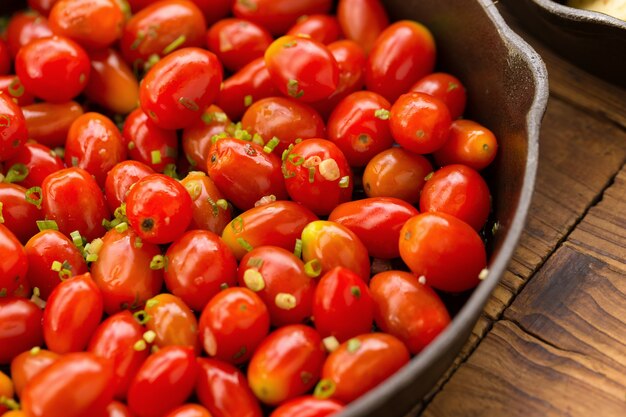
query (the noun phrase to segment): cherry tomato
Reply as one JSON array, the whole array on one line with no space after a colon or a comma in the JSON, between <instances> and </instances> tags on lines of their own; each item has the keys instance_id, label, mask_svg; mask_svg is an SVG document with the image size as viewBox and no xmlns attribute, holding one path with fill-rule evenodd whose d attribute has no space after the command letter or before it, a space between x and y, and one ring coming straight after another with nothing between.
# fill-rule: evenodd
<instances>
[{"instance_id":1,"label":"cherry tomato","mask_svg":"<svg viewBox=\"0 0 626 417\"><path fill-rule=\"evenodd\" d=\"M303 325L297 324L283 327L276 330L266 338L254 353L248 367L247 373L249 385L256 396L263 402L270 405L275 405L303 394L311 389L319 378L326 355L323 348L320 335L313 328Z\"/></svg>"},{"instance_id":2,"label":"cherry tomato","mask_svg":"<svg viewBox=\"0 0 626 417\"><path fill-rule=\"evenodd\" d=\"M22 147L28 138L28 133L24 116L19 106L6 94L0 92L0 161L4 161L14 156Z\"/></svg>"},{"instance_id":3,"label":"cherry tomato","mask_svg":"<svg viewBox=\"0 0 626 417\"><path fill-rule=\"evenodd\" d=\"M202 311L207 303L224 287L234 286L236 282L237 263L233 255L227 246L218 236L211 232L202 230L194 230L186 233L173 243L168 249L166 255L168 262L168 266L165 271L165 282L168 289L173 294L181 298L189 307L198 312Z\"/></svg>"},{"instance_id":4,"label":"cherry tomato","mask_svg":"<svg viewBox=\"0 0 626 417\"><path fill-rule=\"evenodd\" d=\"M261 299L252 291L246 288L228 288L215 295L204 308L200 320L200 336L205 352L211 357L235 364L240 364L246 362L269 332L270 322L267 308Z\"/></svg>"},{"instance_id":5,"label":"cherry tomato","mask_svg":"<svg viewBox=\"0 0 626 417\"><path fill-rule=\"evenodd\" d=\"M231 71L237 71L255 59L263 56L266 49L273 41L271 34L264 28L252 22L241 19L232 18L228 19L223 19L213 25L207 33L207 43L209 50L216 54L222 64Z\"/></svg>"},{"instance_id":6,"label":"cherry tomato","mask_svg":"<svg viewBox=\"0 0 626 417\"><path fill-rule=\"evenodd\" d=\"M324 122L320 115L311 107L292 99L279 97L271 97L254 102L246 111L241 121L244 128L251 133L256 133L262 136L266 142L276 136L280 141L274 152L281 153L290 145L294 143L296 139L320 138L325 137L325 129Z\"/></svg>"},{"instance_id":7,"label":"cherry tomato","mask_svg":"<svg viewBox=\"0 0 626 417\"><path fill-rule=\"evenodd\" d=\"M402 342L393 336L383 333L371 333L358 336L347 341L330 354L323 367L321 386L330 387L326 394L342 402L349 403L372 389L392 375L407 363L410 359L408 350Z\"/></svg>"},{"instance_id":8,"label":"cherry tomato","mask_svg":"<svg viewBox=\"0 0 626 417\"><path fill-rule=\"evenodd\" d=\"M26 350L13 358L10 370L16 393L20 398L28 382L35 376L55 362L61 355L48 350L35 347L30 350Z\"/></svg>"},{"instance_id":9,"label":"cherry tomato","mask_svg":"<svg viewBox=\"0 0 626 417\"><path fill-rule=\"evenodd\" d=\"M371 294L375 303L375 320L381 330L394 336L401 340L412 354L416 354L423 350L437 335L443 331L450 322L450 317L445 306L437 294L429 287L420 283L414 275L403 271L386 271L373 276L370 286Z\"/></svg>"},{"instance_id":10,"label":"cherry tomato","mask_svg":"<svg viewBox=\"0 0 626 417\"><path fill-rule=\"evenodd\" d=\"M374 320L374 304L368 288L362 278L348 269L341 267L335 267L321 277L316 290L313 308L313 317L315 327L322 337L334 336L340 342L370 331Z\"/></svg>"},{"instance_id":11,"label":"cherry tomato","mask_svg":"<svg viewBox=\"0 0 626 417\"><path fill-rule=\"evenodd\" d=\"M28 136L41 144L51 148L64 146L70 128L75 119L83 114L83 108L77 103L72 101L59 104L45 102L32 104L22 108L23 113L26 120L26 126L28 130Z\"/></svg>"},{"instance_id":12,"label":"cherry tomato","mask_svg":"<svg viewBox=\"0 0 626 417\"><path fill-rule=\"evenodd\" d=\"M41 186L45 178L52 173L60 170L64 168L62 160L52 151L46 146L35 143L25 143L12 158L6 161L6 167L12 167L16 164L22 164L27 168L28 174L23 180L13 182L26 188L30 188L36 186Z\"/></svg>"},{"instance_id":13,"label":"cherry tomato","mask_svg":"<svg viewBox=\"0 0 626 417\"><path fill-rule=\"evenodd\" d=\"M377 154L391 147L394 141L390 129L388 120L389 116L390 103L381 96L375 93L364 91L360 91L349 95L336 106L327 123L328 139L334 142L344 154L350 166L363 167Z\"/></svg>"},{"instance_id":14,"label":"cherry tomato","mask_svg":"<svg viewBox=\"0 0 626 417\"><path fill-rule=\"evenodd\" d=\"M302 231L302 257L305 262L319 262L319 272L323 274L338 266L344 267L355 273L365 282L369 282L370 272L370 264L367 249L355 234L343 225L329 221L320 220L309 223Z\"/></svg>"},{"instance_id":15,"label":"cherry tomato","mask_svg":"<svg viewBox=\"0 0 626 417\"><path fill-rule=\"evenodd\" d=\"M27 0L28 6L32 9L37 11L42 14L47 15L58 0Z\"/></svg>"},{"instance_id":16,"label":"cherry tomato","mask_svg":"<svg viewBox=\"0 0 626 417\"><path fill-rule=\"evenodd\" d=\"M74 417L103 415L104 411L113 398L114 391L112 366L107 360L100 358L91 353L83 352L65 355L35 376L25 387L21 399L21 406L28 417Z\"/></svg>"},{"instance_id":17,"label":"cherry tomato","mask_svg":"<svg viewBox=\"0 0 626 417\"><path fill-rule=\"evenodd\" d=\"M338 205L351 199L353 188L353 176L345 156L342 152L334 143L324 139L309 139L296 144L285 157L283 164L283 172L285 184L290 197L295 201L301 203L318 215L327 215Z\"/></svg>"},{"instance_id":18,"label":"cherry tomato","mask_svg":"<svg viewBox=\"0 0 626 417\"><path fill-rule=\"evenodd\" d=\"M202 172L192 171L180 182L189 192L193 202L193 218L189 229L200 229L207 230L216 234L221 234L227 224L231 221L232 217L230 206L224 207L225 201L221 193L211 178Z\"/></svg>"},{"instance_id":19,"label":"cherry tomato","mask_svg":"<svg viewBox=\"0 0 626 417\"><path fill-rule=\"evenodd\" d=\"M207 25L209 26L223 18L227 16L231 10L234 0L192 0L201 10L206 20ZM140 0L132 0L135 1L142 1Z\"/></svg>"},{"instance_id":20,"label":"cherry tomato","mask_svg":"<svg viewBox=\"0 0 626 417\"><path fill-rule=\"evenodd\" d=\"M70 352L77 352L83 350L100 322L103 312L103 304L102 295L88 272L68 279L60 283L49 296L43 316L44 339L48 348L53 352L62 354ZM67 306L73 306L69 310Z\"/></svg>"},{"instance_id":21,"label":"cherry tomato","mask_svg":"<svg viewBox=\"0 0 626 417\"><path fill-rule=\"evenodd\" d=\"M33 95L26 91L24 87L18 77L14 75L0 75L0 92L12 98L13 101L21 107L35 103L34 102L35 98Z\"/></svg>"},{"instance_id":22,"label":"cherry tomato","mask_svg":"<svg viewBox=\"0 0 626 417\"><path fill-rule=\"evenodd\" d=\"M326 417L342 411L344 407L343 404L335 400L329 399L321 399L311 396L301 396L293 399L282 404L271 413L269 417Z\"/></svg>"},{"instance_id":23,"label":"cherry tomato","mask_svg":"<svg viewBox=\"0 0 626 417\"><path fill-rule=\"evenodd\" d=\"M261 246L250 251L242 258L238 271L238 281L240 286L244 286L254 291L267 305L272 325L277 327L304 322L311 317L315 285L314 280L306 274L303 262L290 251L274 246Z\"/></svg>"},{"instance_id":24,"label":"cherry tomato","mask_svg":"<svg viewBox=\"0 0 626 417\"><path fill-rule=\"evenodd\" d=\"M224 81L217 102L218 106L233 120L240 120L246 110L253 102L265 98L279 95L279 91L272 81L269 72L266 67L264 58L260 57L252 61L230 77Z\"/></svg>"},{"instance_id":25,"label":"cherry tomato","mask_svg":"<svg viewBox=\"0 0 626 417\"><path fill-rule=\"evenodd\" d=\"M305 226L318 218L309 209L297 203L288 201L278 201L256 207L246 211L231 221L222 234L222 238L235 256L239 261L252 248L269 245L276 246L289 250L293 249Z\"/></svg>"},{"instance_id":26,"label":"cherry tomato","mask_svg":"<svg viewBox=\"0 0 626 417\"><path fill-rule=\"evenodd\" d=\"M428 94L439 99L445 103L450 113L452 120L457 119L463 114L467 98L465 88L459 79L450 74L441 72L430 74L421 79L411 88L410 92L418 92Z\"/></svg>"},{"instance_id":27,"label":"cherry tomato","mask_svg":"<svg viewBox=\"0 0 626 417\"><path fill-rule=\"evenodd\" d=\"M486 265L486 255L484 246L478 233L468 224L450 215L443 213L422 213L408 220L402 228L399 243L401 257L414 274L425 277L427 284L439 290L451 292L461 292L475 287L480 281L478 276Z\"/></svg>"},{"instance_id":28,"label":"cherry tomato","mask_svg":"<svg viewBox=\"0 0 626 417\"><path fill-rule=\"evenodd\" d=\"M25 243L32 236L38 232L36 221L43 219L43 213L37 207L26 200L27 190L21 186L9 183L0 183L0 202L2 208L1 212L4 223L20 242Z\"/></svg>"},{"instance_id":29,"label":"cherry tomato","mask_svg":"<svg viewBox=\"0 0 626 417\"><path fill-rule=\"evenodd\" d=\"M419 80L432 72L434 68L436 52L434 39L430 31L419 22L405 20L394 23L386 28L378 37L371 49L368 60L365 78L367 89L382 95L392 103L402 94L406 92Z\"/></svg>"},{"instance_id":30,"label":"cherry tomato","mask_svg":"<svg viewBox=\"0 0 626 417\"><path fill-rule=\"evenodd\" d=\"M154 345L160 348L167 346L188 346L194 348L195 353L200 353L200 346L198 336L198 321L188 306L179 298L171 294L163 293L149 299L146 303L145 311L149 319L146 323L146 328L155 333Z\"/></svg>"},{"instance_id":31,"label":"cherry tomato","mask_svg":"<svg viewBox=\"0 0 626 417\"><path fill-rule=\"evenodd\" d=\"M296 22L289 30L286 35L296 36L303 35L323 44L327 45L338 40L342 35L340 24L336 17L323 14L315 14L313 15L304 15L299 17Z\"/></svg>"},{"instance_id":32,"label":"cherry tomato","mask_svg":"<svg viewBox=\"0 0 626 417\"><path fill-rule=\"evenodd\" d=\"M131 410L140 417L162 416L185 402L192 392L195 384L198 369L192 347L168 346L151 355L143 364L131 382L128 394L128 404Z\"/></svg>"},{"instance_id":33,"label":"cherry tomato","mask_svg":"<svg viewBox=\"0 0 626 417\"><path fill-rule=\"evenodd\" d=\"M81 235L89 241L103 235L105 230L102 224L103 219L108 219L109 215L102 192L93 178L88 172L80 168L73 167L61 170L51 174L43 181L41 188L42 207L47 219L56 221L59 230L67 236L74 231L79 231Z\"/></svg>"},{"instance_id":34,"label":"cherry tomato","mask_svg":"<svg viewBox=\"0 0 626 417\"><path fill-rule=\"evenodd\" d=\"M207 172L223 195L237 207L243 210L247 210L255 206L256 202L265 196L273 195L279 200L287 200L287 192L281 169L281 160L278 156L262 146L255 143L232 138L222 138L213 145L209 155Z\"/></svg>"},{"instance_id":35,"label":"cherry tomato","mask_svg":"<svg viewBox=\"0 0 626 417\"><path fill-rule=\"evenodd\" d=\"M393 137L400 146L409 151L420 154L432 153L442 147L447 139L451 123L450 115L445 103L435 97L422 93L409 93L400 96L391 109L390 126Z\"/></svg>"},{"instance_id":36,"label":"cherry tomato","mask_svg":"<svg viewBox=\"0 0 626 417\"><path fill-rule=\"evenodd\" d=\"M192 202L189 193L179 182L165 175L159 174L152 174L138 181L128 194L126 211L130 224L141 239L151 243L163 244L171 242L181 236L190 224L192 213Z\"/></svg>"},{"instance_id":37,"label":"cherry tomato","mask_svg":"<svg viewBox=\"0 0 626 417\"><path fill-rule=\"evenodd\" d=\"M152 55L157 59L166 55L177 49L189 47L201 47L204 43L204 34L206 30L206 24L202 13L193 2L185 0L165 0L152 3L138 12L126 23L120 42L120 50L127 64L136 69L141 69L146 63L153 62Z\"/></svg>"},{"instance_id":38,"label":"cherry tomato","mask_svg":"<svg viewBox=\"0 0 626 417\"><path fill-rule=\"evenodd\" d=\"M466 166L454 164L446 166L436 171L426 183L422 191L420 201L420 211L425 212L442 212L454 216L467 223L478 231L483 227L489 215L491 200L488 185L478 172Z\"/></svg>"},{"instance_id":39,"label":"cherry tomato","mask_svg":"<svg viewBox=\"0 0 626 417\"><path fill-rule=\"evenodd\" d=\"M134 310L141 307L150 298L159 293L163 282L163 266L155 261L162 255L158 246L138 238L137 234L130 229L120 232L115 229L111 229L103 237L97 260L91 264L91 271L95 282L102 292L104 303L104 310L109 314L113 314L123 309L129 309Z\"/></svg>"},{"instance_id":40,"label":"cherry tomato","mask_svg":"<svg viewBox=\"0 0 626 417\"><path fill-rule=\"evenodd\" d=\"M440 166L452 164L464 164L476 170L482 170L492 163L496 156L498 147L497 139L491 131L485 127L473 121L467 120L455 120L451 126L447 140L444 144L434 155L436 161Z\"/></svg>"},{"instance_id":41,"label":"cherry tomato","mask_svg":"<svg viewBox=\"0 0 626 417\"><path fill-rule=\"evenodd\" d=\"M371 51L377 39L383 31L389 24L389 20L385 9L379 0L340 0L337 7L337 16L343 32L347 38L357 42L368 54Z\"/></svg>"},{"instance_id":42,"label":"cherry tomato","mask_svg":"<svg viewBox=\"0 0 626 417\"><path fill-rule=\"evenodd\" d=\"M71 39L87 49L99 49L108 47L121 37L124 20L124 16L118 4L113 0L57 0L52 8L48 17L50 28L57 35L61 35Z\"/></svg>"},{"instance_id":43,"label":"cherry tomato","mask_svg":"<svg viewBox=\"0 0 626 417\"><path fill-rule=\"evenodd\" d=\"M67 166L73 166L81 168L93 175L100 186L104 186L107 173L118 163L126 159L126 147L123 142L121 134L115 124L107 117L98 113L89 112L79 116L71 125L66 142L65 153L65 162Z\"/></svg>"},{"instance_id":44,"label":"cherry tomato","mask_svg":"<svg viewBox=\"0 0 626 417\"><path fill-rule=\"evenodd\" d=\"M88 272L87 265L81 253L73 242L60 232L49 229L40 232L31 237L25 245L25 249L29 265L27 279L31 286L38 288L42 299L47 300L54 289L64 280L73 276L81 275Z\"/></svg>"},{"instance_id":45,"label":"cherry tomato","mask_svg":"<svg viewBox=\"0 0 626 417\"><path fill-rule=\"evenodd\" d=\"M182 145L186 157L194 169L206 172L208 156L212 142L212 136L223 133L230 124L228 117L218 106L212 105L206 109L201 118L195 124L183 130L182 141ZM220 94L221 97L223 89Z\"/></svg>"},{"instance_id":46,"label":"cherry tomato","mask_svg":"<svg viewBox=\"0 0 626 417\"><path fill-rule=\"evenodd\" d=\"M201 404L208 409L213 417L227 417L231 416L244 417L261 417L263 414L257 400L251 390L245 377L240 370L230 364L215 359L203 358L197 358L199 369L196 387L196 393Z\"/></svg>"},{"instance_id":47,"label":"cherry tomato","mask_svg":"<svg viewBox=\"0 0 626 417\"><path fill-rule=\"evenodd\" d=\"M45 17L38 13L29 11L16 12L11 18L6 29L6 35L7 43L11 57L14 59L21 47L35 40L52 36L53 34Z\"/></svg>"},{"instance_id":48,"label":"cherry tomato","mask_svg":"<svg viewBox=\"0 0 626 417\"><path fill-rule=\"evenodd\" d=\"M106 417L134 417L131 412L126 405L120 402L116 401L112 401L107 407L106 412Z\"/></svg>"},{"instance_id":49,"label":"cherry tomato","mask_svg":"<svg viewBox=\"0 0 626 417\"><path fill-rule=\"evenodd\" d=\"M331 52L322 43L300 36L283 36L272 43L265 51L265 62L273 82L283 94L304 102L315 102L329 97L337 88L339 81L339 67Z\"/></svg>"},{"instance_id":50,"label":"cherry tomato","mask_svg":"<svg viewBox=\"0 0 626 417\"><path fill-rule=\"evenodd\" d=\"M9 296L0 297L0 365L8 364L19 354L32 348L43 344L42 315L41 309L31 301L23 298Z\"/></svg>"},{"instance_id":51,"label":"cherry tomato","mask_svg":"<svg viewBox=\"0 0 626 417\"><path fill-rule=\"evenodd\" d=\"M425 178L433 171L432 165L424 156L415 154L398 147L394 147L380 153L370 160L365 169L363 176L364 191L368 197L394 197L405 201L410 204L418 203L420 197L420 193L426 182Z\"/></svg>"},{"instance_id":52,"label":"cherry tomato","mask_svg":"<svg viewBox=\"0 0 626 417\"><path fill-rule=\"evenodd\" d=\"M80 94L85 87L91 71L89 57L82 47L68 38L60 36L52 37L34 40L21 48L15 59L15 70L25 88L35 96L49 102L60 103L67 102ZM58 88L61 84L64 88Z\"/></svg>"},{"instance_id":53,"label":"cherry tomato","mask_svg":"<svg viewBox=\"0 0 626 417\"><path fill-rule=\"evenodd\" d=\"M175 164L178 153L178 139L175 131L162 129L152 122L150 118L139 108L128 115L125 121L123 131L123 138L131 158L147 165L155 171L163 173L168 165Z\"/></svg>"},{"instance_id":54,"label":"cherry tomato","mask_svg":"<svg viewBox=\"0 0 626 417\"><path fill-rule=\"evenodd\" d=\"M301 1L285 0L237 0L233 6L233 12L236 17L249 20L258 24L266 28L274 35L279 35L286 32L297 20L301 16L321 13L324 14L329 12L333 2L329 0L305 0Z\"/></svg>"},{"instance_id":55,"label":"cherry tomato","mask_svg":"<svg viewBox=\"0 0 626 417\"><path fill-rule=\"evenodd\" d=\"M328 220L341 224L352 231L366 247L370 256L383 259L390 259L399 257L398 241L401 228L408 219L418 214L418 210L404 201L396 198L375 197L344 203L337 206L329 216Z\"/></svg>"},{"instance_id":56,"label":"cherry tomato","mask_svg":"<svg viewBox=\"0 0 626 417\"><path fill-rule=\"evenodd\" d=\"M150 354L143 340L144 329L137 321L129 311L123 311L110 316L99 325L89 343L87 350L101 358L109 360L113 370L113 379L112 384L115 388L115 397L121 400L125 399L131 382L141 366Z\"/></svg>"},{"instance_id":57,"label":"cherry tomato","mask_svg":"<svg viewBox=\"0 0 626 417\"><path fill-rule=\"evenodd\" d=\"M5 75L10 73L11 67L11 58L6 41L0 38L0 75Z\"/></svg>"},{"instance_id":58,"label":"cherry tomato","mask_svg":"<svg viewBox=\"0 0 626 417\"><path fill-rule=\"evenodd\" d=\"M94 51L90 53L91 65L91 72L89 80L85 88L85 96L90 100L117 114L125 114L129 113L136 108L139 98L139 85L131 69L123 60L120 54L111 48L98 51Z\"/></svg>"},{"instance_id":59,"label":"cherry tomato","mask_svg":"<svg viewBox=\"0 0 626 417\"><path fill-rule=\"evenodd\" d=\"M26 253L23 247L15 235L7 228L2 224L0 224L0 251L3 255L0 259L0 293L5 296L9 295L28 296L30 293L30 287L28 283L25 279L28 268L28 263Z\"/></svg>"},{"instance_id":60,"label":"cherry tomato","mask_svg":"<svg viewBox=\"0 0 626 417\"><path fill-rule=\"evenodd\" d=\"M114 212L121 204L125 202L127 195L132 185L145 177L154 173L150 167L140 162L128 160L116 164L107 174L105 182L105 192L107 204L110 211Z\"/></svg>"},{"instance_id":61,"label":"cherry tomato","mask_svg":"<svg viewBox=\"0 0 626 417\"><path fill-rule=\"evenodd\" d=\"M157 126L166 129L177 129L189 127L199 119L205 110L217 98L222 80L222 70L218 59L213 53L197 48L185 48L172 53L153 66L144 79L140 87L140 103L143 110Z\"/></svg>"},{"instance_id":62,"label":"cherry tomato","mask_svg":"<svg viewBox=\"0 0 626 417\"><path fill-rule=\"evenodd\" d=\"M196 404L186 404L175 409L170 412L166 417L212 417L211 413L205 408Z\"/></svg>"}]
</instances>

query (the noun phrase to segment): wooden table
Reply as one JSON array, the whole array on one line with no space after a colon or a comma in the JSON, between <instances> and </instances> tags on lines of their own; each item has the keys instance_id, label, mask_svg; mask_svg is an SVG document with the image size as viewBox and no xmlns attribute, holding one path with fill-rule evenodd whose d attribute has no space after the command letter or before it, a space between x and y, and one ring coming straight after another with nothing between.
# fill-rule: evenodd
<instances>
[{"instance_id":1,"label":"wooden table","mask_svg":"<svg viewBox=\"0 0 626 417\"><path fill-rule=\"evenodd\" d=\"M488 302L471 338L438 386L411 414L427 417L469 416L520 417L539 416L626 417L626 165L626 91L592 76L564 61L536 40L519 32L542 55L549 71L550 98L541 133L539 168L535 192L527 224L520 243L506 274Z\"/></svg>"}]
</instances>

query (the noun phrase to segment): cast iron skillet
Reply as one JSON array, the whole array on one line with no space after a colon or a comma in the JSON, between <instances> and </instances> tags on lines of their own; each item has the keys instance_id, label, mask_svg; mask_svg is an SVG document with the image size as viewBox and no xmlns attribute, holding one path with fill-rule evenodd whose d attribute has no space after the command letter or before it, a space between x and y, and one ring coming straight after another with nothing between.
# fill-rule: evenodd
<instances>
[{"instance_id":1,"label":"cast iron skillet","mask_svg":"<svg viewBox=\"0 0 626 417\"><path fill-rule=\"evenodd\" d=\"M601 13L573 8L565 5L565 0L556 1L552 0L503 0L503 4L507 7L518 20L521 25L540 40L548 45L556 52L575 64L596 75L615 84L626 87L626 21L621 20Z\"/></svg>"},{"instance_id":2,"label":"cast iron skillet","mask_svg":"<svg viewBox=\"0 0 626 417\"><path fill-rule=\"evenodd\" d=\"M458 76L468 88L468 111L466 116L487 125L496 135L500 145L499 154L489 175L493 194L494 217L499 223L499 230L489 243L491 250L488 276L473 292L455 316L453 322L433 343L390 379L347 407L341 417L388 416L403 416L426 395L452 362L467 339L487 299L497 284L510 260L524 225L533 190L537 165L539 126L546 107L548 92L546 69L539 56L518 36L509 29L490 0L383 0L392 20L411 19L425 23L434 34L437 42L439 67ZM9 1L0 0L0 16L24 7L24 0Z\"/></svg>"}]
</instances>

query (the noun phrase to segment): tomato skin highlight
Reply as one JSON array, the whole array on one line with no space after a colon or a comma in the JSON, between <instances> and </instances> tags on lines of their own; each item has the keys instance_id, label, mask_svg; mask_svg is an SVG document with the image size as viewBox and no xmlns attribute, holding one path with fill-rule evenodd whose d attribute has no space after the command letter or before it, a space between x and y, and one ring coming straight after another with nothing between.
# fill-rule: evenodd
<instances>
[{"instance_id":1,"label":"tomato skin highlight","mask_svg":"<svg viewBox=\"0 0 626 417\"><path fill-rule=\"evenodd\" d=\"M193 202L193 218L189 227L190 230L198 229L207 230L220 236L226 226L232 219L232 208L229 206L225 209L219 206L217 202L224 199L224 197L211 178L202 172L192 171L186 177L181 180L181 184L189 191Z\"/></svg>"},{"instance_id":2,"label":"tomato skin highlight","mask_svg":"<svg viewBox=\"0 0 626 417\"><path fill-rule=\"evenodd\" d=\"M124 203L132 185L145 177L154 173L154 170L145 164L137 161L130 160L126 160L115 165L107 174L104 187L107 205L110 211L113 212Z\"/></svg>"},{"instance_id":3,"label":"tomato skin highlight","mask_svg":"<svg viewBox=\"0 0 626 417\"><path fill-rule=\"evenodd\" d=\"M297 397L282 404L273 411L270 417L324 417L332 415L343 410L344 405L338 401L330 399L321 399L311 396L303 396L301 397Z\"/></svg>"},{"instance_id":4,"label":"tomato skin highlight","mask_svg":"<svg viewBox=\"0 0 626 417\"><path fill-rule=\"evenodd\" d=\"M198 335L198 322L195 316L188 306L179 298L171 294L165 293L156 295L146 302L145 311L150 318L146 324L146 330L155 332L154 345L160 348L167 346L187 346L193 348L196 355L200 352L200 345Z\"/></svg>"},{"instance_id":5,"label":"tomato skin highlight","mask_svg":"<svg viewBox=\"0 0 626 417\"><path fill-rule=\"evenodd\" d=\"M28 131L29 137L41 144L52 148L64 146L70 127L76 118L83 114L83 109L79 104L73 101L69 101L61 104L45 102L31 104L22 108Z\"/></svg>"},{"instance_id":6,"label":"tomato skin highlight","mask_svg":"<svg viewBox=\"0 0 626 417\"><path fill-rule=\"evenodd\" d=\"M443 146L434 153L435 161L441 166L453 164L464 164L478 171L482 170L491 164L496 157L498 148L498 143L496 138L490 130L483 126L470 120L455 120L451 126L448 138Z\"/></svg>"},{"instance_id":7,"label":"tomato skin highlight","mask_svg":"<svg viewBox=\"0 0 626 417\"><path fill-rule=\"evenodd\" d=\"M25 297L30 295L30 287L26 278L28 267L28 262L25 250L15 235L4 225L0 223L0 253L5 254L0 260L0 291L7 295L15 295Z\"/></svg>"},{"instance_id":8,"label":"tomato skin highlight","mask_svg":"<svg viewBox=\"0 0 626 417\"><path fill-rule=\"evenodd\" d=\"M8 364L21 353L34 347L43 345L42 313L41 309L29 300L18 297L0 297L0 364Z\"/></svg>"},{"instance_id":9,"label":"tomato skin highlight","mask_svg":"<svg viewBox=\"0 0 626 417\"><path fill-rule=\"evenodd\" d=\"M20 108L7 94L1 93L0 96L0 162L4 161L14 156L24 145L28 137L26 121Z\"/></svg>"},{"instance_id":10,"label":"tomato skin highlight","mask_svg":"<svg viewBox=\"0 0 626 417\"><path fill-rule=\"evenodd\" d=\"M459 79L450 74L439 72L430 74L421 79L411 88L410 92L419 92L428 94L437 98L445 103L450 113L451 118L455 120L462 116L464 112L467 98L466 89Z\"/></svg>"}]
</instances>

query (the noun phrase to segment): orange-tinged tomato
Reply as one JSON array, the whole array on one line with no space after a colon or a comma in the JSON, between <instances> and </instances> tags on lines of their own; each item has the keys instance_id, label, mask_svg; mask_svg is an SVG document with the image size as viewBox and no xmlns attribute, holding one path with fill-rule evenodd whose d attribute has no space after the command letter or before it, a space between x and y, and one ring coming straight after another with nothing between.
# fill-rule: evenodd
<instances>
[{"instance_id":1,"label":"orange-tinged tomato","mask_svg":"<svg viewBox=\"0 0 626 417\"><path fill-rule=\"evenodd\" d=\"M273 411L270 417L324 417L332 415L341 411L344 407L344 405L338 401L331 399L320 399L313 396L304 396L300 397L297 397L282 404Z\"/></svg>"},{"instance_id":2,"label":"orange-tinged tomato","mask_svg":"<svg viewBox=\"0 0 626 417\"><path fill-rule=\"evenodd\" d=\"M188 346L194 348L196 355L200 350L200 346L198 336L198 321L188 306L179 298L171 294L163 293L153 297L146 302L145 311L149 318L146 324L146 329L155 332L154 344L160 348L167 346Z\"/></svg>"},{"instance_id":3,"label":"orange-tinged tomato","mask_svg":"<svg viewBox=\"0 0 626 417\"><path fill-rule=\"evenodd\" d=\"M212 417L211 413L204 407L196 404L186 404L171 411L166 417Z\"/></svg>"},{"instance_id":4,"label":"orange-tinged tomato","mask_svg":"<svg viewBox=\"0 0 626 417\"><path fill-rule=\"evenodd\" d=\"M337 7L337 16L343 32L347 38L355 41L361 45L368 54L383 31L389 24L389 20L385 9L380 0L340 0Z\"/></svg>"},{"instance_id":5,"label":"orange-tinged tomato","mask_svg":"<svg viewBox=\"0 0 626 417\"><path fill-rule=\"evenodd\" d=\"M491 131L485 127L471 120L457 120L452 123L447 140L443 146L434 154L435 160L440 166L452 164L464 164L476 170L482 170L492 163L496 156L498 147L497 139Z\"/></svg>"},{"instance_id":6,"label":"orange-tinged tomato","mask_svg":"<svg viewBox=\"0 0 626 417\"><path fill-rule=\"evenodd\" d=\"M21 397L24 389L29 381L38 374L55 362L61 355L45 349L34 347L33 349L25 351L18 355L12 360L10 369L12 378L17 396Z\"/></svg>"},{"instance_id":7,"label":"orange-tinged tomato","mask_svg":"<svg viewBox=\"0 0 626 417\"><path fill-rule=\"evenodd\" d=\"M0 371L0 399L7 400L12 400L14 396L15 392L13 383L11 379L4 372ZM0 405L0 415L5 415L3 414L9 409L3 405Z\"/></svg>"},{"instance_id":8,"label":"orange-tinged tomato","mask_svg":"<svg viewBox=\"0 0 626 417\"><path fill-rule=\"evenodd\" d=\"M71 101L59 104L44 102L31 104L22 108L23 113L26 120L26 126L28 130L29 137L41 144L52 148L64 146L68 132L72 124L77 118L83 114L83 108L76 102Z\"/></svg>"},{"instance_id":9,"label":"orange-tinged tomato","mask_svg":"<svg viewBox=\"0 0 626 417\"><path fill-rule=\"evenodd\" d=\"M193 218L189 228L207 230L216 234L220 235L226 226L232 220L232 210L217 187L212 179L204 173L199 171L192 171L186 177L181 180L181 184L188 190L193 202Z\"/></svg>"}]
</instances>

